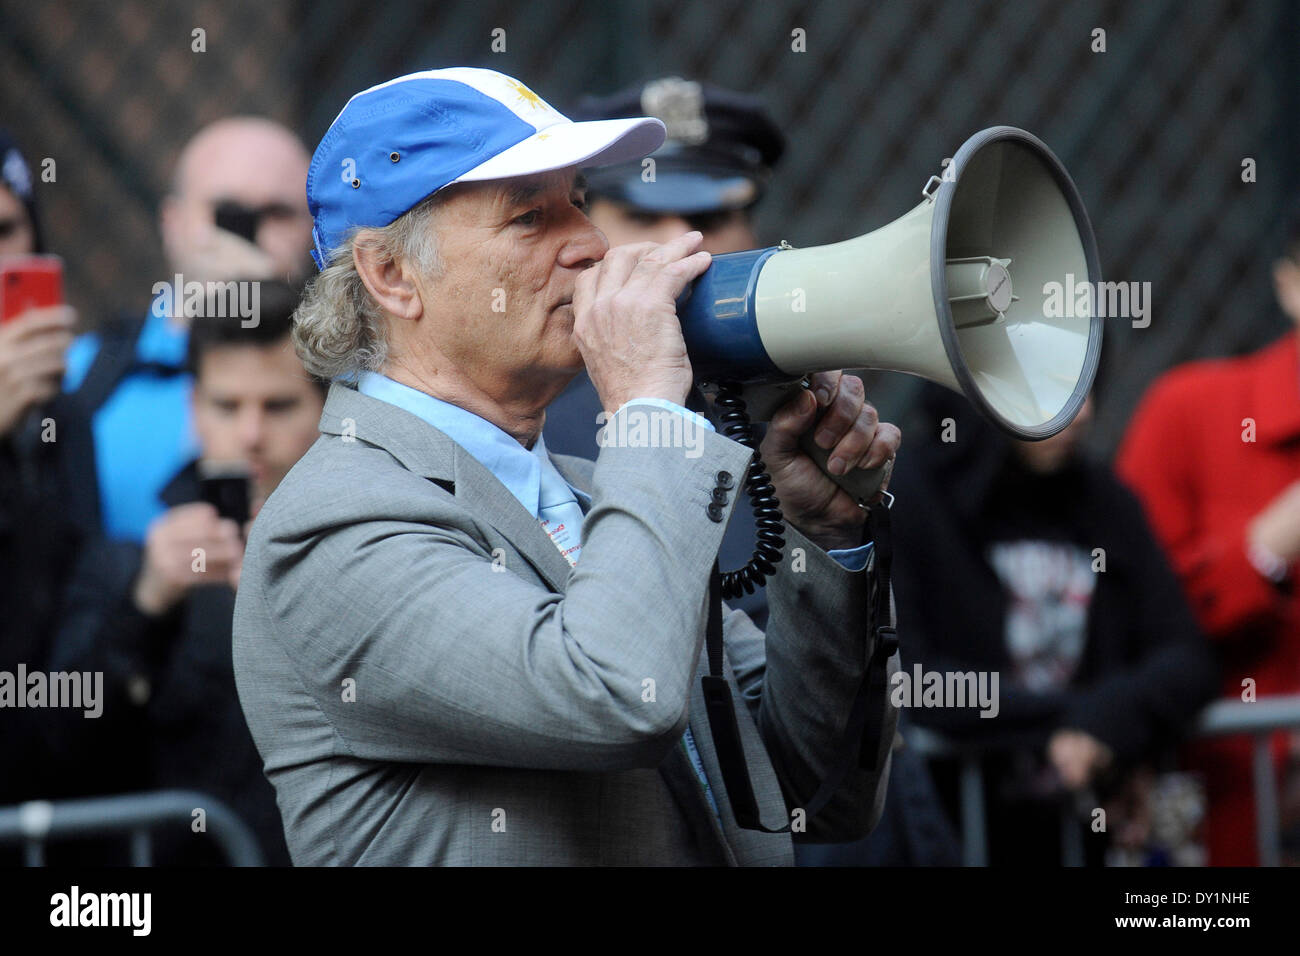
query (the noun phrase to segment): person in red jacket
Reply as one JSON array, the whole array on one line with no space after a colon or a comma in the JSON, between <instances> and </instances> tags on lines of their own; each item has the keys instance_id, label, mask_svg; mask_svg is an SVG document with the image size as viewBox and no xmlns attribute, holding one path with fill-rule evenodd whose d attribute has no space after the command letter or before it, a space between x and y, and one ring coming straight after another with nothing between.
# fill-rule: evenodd
<instances>
[{"instance_id":1,"label":"person in red jacket","mask_svg":"<svg viewBox=\"0 0 1300 956\"><path fill-rule=\"evenodd\" d=\"M1265 349L1237 358L1192 362L1169 371L1153 385L1141 403L1118 452L1117 471L1139 496L1187 591L1200 622L1217 646L1224 676L1223 696L1235 699L1300 692L1300 498L1300 331L1292 331ZM1202 741L1193 748L1192 763L1206 778L1208 804L1207 830L1211 865L1257 865L1250 739L1230 736ZM1284 256L1274 264L1275 289L1281 309L1300 327L1300 220L1297 216ZM1300 760L1300 736L1279 732L1272 740L1279 773L1293 772Z\"/></svg>"}]
</instances>

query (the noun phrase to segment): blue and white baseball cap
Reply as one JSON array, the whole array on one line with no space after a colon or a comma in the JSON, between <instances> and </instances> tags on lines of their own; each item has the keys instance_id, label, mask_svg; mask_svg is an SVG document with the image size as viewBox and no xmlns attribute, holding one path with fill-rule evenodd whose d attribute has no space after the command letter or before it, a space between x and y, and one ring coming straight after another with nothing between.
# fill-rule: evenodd
<instances>
[{"instance_id":1,"label":"blue and white baseball cap","mask_svg":"<svg viewBox=\"0 0 1300 956\"><path fill-rule=\"evenodd\" d=\"M640 158L656 150L665 140L665 124L653 117L638 117L573 123L518 80L495 71L475 68L452 68L414 73L385 82L353 96L332 123L313 155L306 183L308 203L313 219L314 261L322 270L353 227L387 226L436 191L454 183L512 178L575 166L599 166Z\"/></svg>"}]
</instances>

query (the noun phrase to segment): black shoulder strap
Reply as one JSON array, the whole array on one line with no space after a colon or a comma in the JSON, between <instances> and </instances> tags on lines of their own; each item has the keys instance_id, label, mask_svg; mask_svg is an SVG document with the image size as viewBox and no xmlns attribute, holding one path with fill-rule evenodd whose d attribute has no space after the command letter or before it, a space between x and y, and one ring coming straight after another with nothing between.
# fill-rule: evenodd
<instances>
[{"instance_id":1,"label":"black shoulder strap","mask_svg":"<svg viewBox=\"0 0 1300 956\"><path fill-rule=\"evenodd\" d=\"M92 427L94 414L133 367L137 342L147 316L122 314L101 325L99 348L85 376L75 392L58 395L50 407L50 413L59 424L59 479L62 484L70 523L88 535L99 530L102 521Z\"/></svg>"},{"instance_id":2,"label":"black shoulder strap","mask_svg":"<svg viewBox=\"0 0 1300 956\"><path fill-rule=\"evenodd\" d=\"M868 574L868 634L874 637L873 651L856 694L838 750L841 756L804 809L804 824L813 817L830 801L854 766L871 771L877 770L893 741L883 742L884 717L882 708L871 705L885 697L889 658L897 652L898 644L890 585L892 543L887 504L873 507L863 536L874 542ZM702 678L706 711L725 787L739 827L770 833L791 832L790 823L773 830L762 823L751 783L730 690L723 674L723 652L720 573L716 560L711 574L706 643L710 673Z\"/></svg>"},{"instance_id":3,"label":"black shoulder strap","mask_svg":"<svg viewBox=\"0 0 1300 956\"><path fill-rule=\"evenodd\" d=\"M897 653L899 647L891 582L892 564L892 530L889 514L892 496L888 496L885 502L873 507L868 525L873 541L874 572L870 586L868 612L868 631L874 638L873 653L864 681L868 700L883 700L887 694L888 660ZM893 740L883 740L885 711L879 707L871 707L868 713L861 744L859 766L873 772L881 769L885 756L892 747Z\"/></svg>"},{"instance_id":4,"label":"black shoulder strap","mask_svg":"<svg viewBox=\"0 0 1300 956\"><path fill-rule=\"evenodd\" d=\"M85 377L75 392L76 400L86 415L92 415L100 407L131 368L135 358L137 342L146 320L146 315L121 315L103 325L100 334L100 346Z\"/></svg>"}]
</instances>

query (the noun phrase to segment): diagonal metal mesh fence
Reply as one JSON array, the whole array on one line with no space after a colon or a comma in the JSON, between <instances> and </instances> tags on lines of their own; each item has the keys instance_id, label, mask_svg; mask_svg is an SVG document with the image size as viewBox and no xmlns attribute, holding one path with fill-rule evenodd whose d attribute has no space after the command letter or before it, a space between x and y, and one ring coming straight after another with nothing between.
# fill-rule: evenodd
<instances>
[{"instance_id":1,"label":"diagonal metal mesh fence","mask_svg":"<svg viewBox=\"0 0 1300 956\"><path fill-rule=\"evenodd\" d=\"M1151 283L1150 325L1109 320L1095 445L1112 448L1139 396L1161 370L1188 357L1245 351L1279 334L1287 325L1274 303L1269 272L1284 215L1297 194L1291 178L1300 149L1300 5L1294 0L1070 0L1058 3L994 0L835 3L552 0L533 3L449 0L435 4L377 4L355 0L27 2L0 0L0 122L17 133L31 161L55 160L56 179L37 185L51 246L69 261L69 288L89 325L119 306L142 306L150 284L164 273L155 217L178 148L201 124L230 113L258 112L289 123L313 145L350 93L404 71L453 64L489 66L521 77L561 108L580 96L671 73L761 93L790 137L790 149L758 218L762 238L814 246L882 226L914 205L922 184L972 131L1001 123L1026 127L1052 146L1076 179L1094 220L1105 278ZM1254 160L1254 181L1243 181L1243 161Z\"/></svg>"}]
</instances>

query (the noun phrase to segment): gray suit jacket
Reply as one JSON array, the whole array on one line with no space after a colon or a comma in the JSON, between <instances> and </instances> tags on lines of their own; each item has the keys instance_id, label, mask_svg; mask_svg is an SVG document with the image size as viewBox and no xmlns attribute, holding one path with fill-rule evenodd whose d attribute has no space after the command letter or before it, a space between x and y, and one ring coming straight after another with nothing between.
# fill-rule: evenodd
<instances>
[{"instance_id":1,"label":"gray suit jacket","mask_svg":"<svg viewBox=\"0 0 1300 956\"><path fill-rule=\"evenodd\" d=\"M706 513L722 470L737 476L723 513L732 509L751 452L711 432L697 458L681 448L607 447L595 463L555 456L565 479L593 496L584 521L582 561L573 570L534 518L487 469L447 436L404 410L335 383L322 415L320 438L270 497L251 531L237 599L233 652L239 697L277 799L295 864L791 864L792 837L738 829L727 800L700 693L708 576L726 525ZM727 664L755 794L768 827L786 825L827 771L870 649L864 637L864 582L791 528L782 570L769 585L772 618L766 636L735 610L725 620ZM879 819L889 763L879 775L855 771L802 837L815 842L861 838ZM689 722L721 814L719 825L681 741ZM871 702L887 711L887 747L896 715L886 699Z\"/></svg>"}]
</instances>

